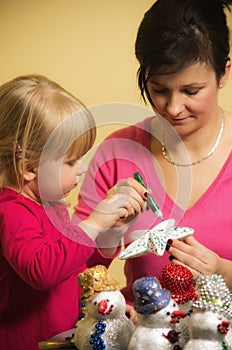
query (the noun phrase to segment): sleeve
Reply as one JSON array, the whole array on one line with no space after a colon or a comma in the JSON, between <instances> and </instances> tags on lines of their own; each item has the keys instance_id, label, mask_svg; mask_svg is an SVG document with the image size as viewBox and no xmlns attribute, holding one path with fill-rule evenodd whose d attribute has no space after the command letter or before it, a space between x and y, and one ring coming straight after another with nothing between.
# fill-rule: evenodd
<instances>
[{"instance_id":1,"label":"sleeve","mask_svg":"<svg viewBox=\"0 0 232 350\"><path fill-rule=\"evenodd\" d=\"M84 220L88 216L98 203L104 199L107 191L115 185L118 181L132 176L134 171L138 171L140 162L142 166L140 170L144 168L143 159L148 156L147 152L150 156L150 151L143 145L144 139L149 141L149 137L145 137L144 131L142 126L139 128L131 126L113 133L99 145L95 154L90 163L81 188L78 199L78 204L74 207L75 213L74 215L76 220Z\"/></svg>"},{"instance_id":2,"label":"sleeve","mask_svg":"<svg viewBox=\"0 0 232 350\"><path fill-rule=\"evenodd\" d=\"M69 225L68 236L58 230L50 221L40 217L23 205L17 205L11 206L10 210L5 210L1 222L1 244L2 254L14 270L26 283L39 290L47 290L59 284L73 274L78 273L80 268L87 262L94 249L94 242L80 228L73 225Z\"/></svg>"},{"instance_id":3,"label":"sleeve","mask_svg":"<svg viewBox=\"0 0 232 350\"><path fill-rule=\"evenodd\" d=\"M104 199L107 191L115 185L119 181L132 176L134 172L145 168L147 156L147 154L150 154L138 140L126 137L127 132L122 132L119 134L115 134L101 143L96 152L94 157L90 163L82 185L78 199L78 205L75 206L75 220L84 220L91 212L98 203ZM100 251L96 249L88 263L95 264L99 261L105 265L109 266L114 257L120 252L121 247L119 246L115 256L110 258L103 257Z\"/></svg>"},{"instance_id":4,"label":"sleeve","mask_svg":"<svg viewBox=\"0 0 232 350\"><path fill-rule=\"evenodd\" d=\"M137 166L139 162L137 155L142 152L143 155L145 147L142 143L144 140L144 128L142 125L139 127L131 126L115 131L110 135L99 145L95 154L90 163L81 188L78 199L78 204L74 208L75 211L74 216L76 220L84 220L88 216L98 203L104 199L107 191L115 185L118 181L126 178L132 176L133 172L137 170Z\"/></svg>"},{"instance_id":5,"label":"sleeve","mask_svg":"<svg viewBox=\"0 0 232 350\"><path fill-rule=\"evenodd\" d=\"M107 257L102 254L100 250L96 248L94 251L94 252L90 257L87 262L87 267L91 267L100 264L100 265L104 265L108 268L113 260L118 256L121 250L121 246L118 246L116 251L114 255L110 257Z\"/></svg>"},{"instance_id":6,"label":"sleeve","mask_svg":"<svg viewBox=\"0 0 232 350\"><path fill-rule=\"evenodd\" d=\"M117 173L116 159L113 155L114 151L112 141L110 140L105 140L98 148L96 152L94 157L90 163L81 188L78 199L78 205L75 206L74 218L72 219L78 222L87 218L98 203L104 199L106 192L116 184L118 180ZM104 257L99 249L95 249L93 254L88 261L87 264L89 267L93 266L97 264L102 264L108 267L112 261L119 253L121 249L119 246L114 256L110 257Z\"/></svg>"},{"instance_id":7,"label":"sleeve","mask_svg":"<svg viewBox=\"0 0 232 350\"><path fill-rule=\"evenodd\" d=\"M86 219L99 202L103 200L107 191L115 185L118 181L115 161L113 158L110 141L104 141L98 148L93 158L90 163L82 185L80 191L78 198L78 204L74 207L75 213L74 211L75 219L79 221Z\"/></svg>"}]
</instances>

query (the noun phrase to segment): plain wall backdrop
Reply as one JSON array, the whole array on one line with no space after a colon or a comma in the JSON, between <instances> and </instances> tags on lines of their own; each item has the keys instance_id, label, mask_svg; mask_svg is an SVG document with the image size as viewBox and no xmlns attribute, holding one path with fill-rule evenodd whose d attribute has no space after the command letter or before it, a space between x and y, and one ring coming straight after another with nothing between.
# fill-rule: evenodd
<instances>
[{"instance_id":1,"label":"plain wall backdrop","mask_svg":"<svg viewBox=\"0 0 232 350\"><path fill-rule=\"evenodd\" d=\"M138 27L146 10L153 4L154 0L13 0L0 0L0 31L1 35L0 52L0 85L18 75L35 73L42 74L56 81L83 101L87 106L91 108L99 126L97 144L111 131L128 123L133 123L151 113L149 107L145 107L140 95L137 85L136 76L138 65L134 53L134 43ZM220 104L226 109L232 110L232 85L231 78L227 85L220 93ZM110 269L113 275L123 284L125 283L122 270L124 263L116 259ZM72 204L76 203L76 193L74 192L70 198Z\"/></svg>"}]
</instances>

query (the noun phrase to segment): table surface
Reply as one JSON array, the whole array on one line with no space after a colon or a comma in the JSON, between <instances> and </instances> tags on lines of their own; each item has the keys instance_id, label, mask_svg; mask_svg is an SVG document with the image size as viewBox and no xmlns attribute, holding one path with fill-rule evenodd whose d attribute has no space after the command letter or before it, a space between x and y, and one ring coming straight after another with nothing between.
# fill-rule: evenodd
<instances>
[{"instance_id":1,"label":"table surface","mask_svg":"<svg viewBox=\"0 0 232 350\"><path fill-rule=\"evenodd\" d=\"M69 350L78 349L74 347L70 347L68 344L65 346L62 344L68 337L71 338L75 332L75 328L71 329L56 335L47 341L39 343L39 348L42 350L50 349L51 350L59 349ZM54 341L55 345L51 345Z\"/></svg>"}]
</instances>

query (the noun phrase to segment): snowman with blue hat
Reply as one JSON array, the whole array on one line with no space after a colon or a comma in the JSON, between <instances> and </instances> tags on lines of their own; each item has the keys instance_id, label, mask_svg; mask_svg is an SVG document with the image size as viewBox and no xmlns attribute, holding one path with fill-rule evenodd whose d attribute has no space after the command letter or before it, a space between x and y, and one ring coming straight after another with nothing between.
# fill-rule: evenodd
<instances>
[{"instance_id":1,"label":"snowman with blue hat","mask_svg":"<svg viewBox=\"0 0 232 350\"><path fill-rule=\"evenodd\" d=\"M138 314L138 325L132 334L129 344L128 350L177 350L181 350L186 342L186 338L182 336L182 328L180 327L181 319L187 316L186 312L179 309L178 305L171 297L170 291L162 288L157 278L151 276L148 276L137 279L133 284L133 291L135 299L134 303L134 307Z\"/></svg>"}]
</instances>

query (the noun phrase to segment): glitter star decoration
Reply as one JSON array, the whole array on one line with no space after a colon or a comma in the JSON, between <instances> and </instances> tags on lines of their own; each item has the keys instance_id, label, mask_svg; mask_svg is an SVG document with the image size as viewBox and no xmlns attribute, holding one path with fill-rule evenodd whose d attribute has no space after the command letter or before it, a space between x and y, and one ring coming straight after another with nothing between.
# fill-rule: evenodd
<instances>
[{"instance_id":1,"label":"glitter star decoration","mask_svg":"<svg viewBox=\"0 0 232 350\"><path fill-rule=\"evenodd\" d=\"M133 232L131 236L139 237L131 243L119 256L119 259L125 259L134 258L143 255L147 254L152 253L158 256L163 256L167 243L168 239L183 239L190 235L193 235L194 231L192 228L186 227L175 227L175 219L168 219L170 220L165 220L149 230L138 230Z\"/></svg>"}]
</instances>

